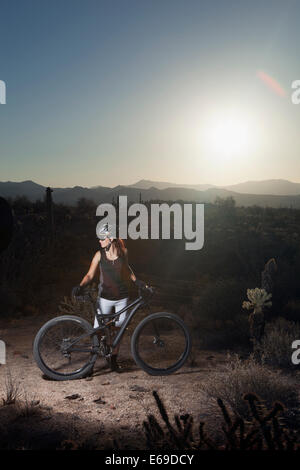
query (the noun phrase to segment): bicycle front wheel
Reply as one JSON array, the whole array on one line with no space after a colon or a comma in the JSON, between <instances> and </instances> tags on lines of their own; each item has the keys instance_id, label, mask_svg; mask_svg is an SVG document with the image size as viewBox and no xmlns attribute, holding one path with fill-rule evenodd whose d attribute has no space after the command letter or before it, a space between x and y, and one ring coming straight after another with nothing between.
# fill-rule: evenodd
<instances>
[{"instance_id":1,"label":"bicycle front wheel","mask_svg":"<svg viewBox=\"0 0 300 470\"><path fill-rule=\"evenodd\" d=\"M92 326L85 320L79 317L70 315L60 316L49 321L40 329L35 338L33 348L33 354L38 366L47 377L56 380L70 380L84 377L92 370L98 354L97 349L99 342L97 335L89 335L93 330Z\"/></svg>"},{"instance_id":2,"label":"bicycle front wheel","mask_svg":"<svg viewBox=\"0 0 300 470\"><path fill-rule=\"evenodd\" d=\"M191 338L188 330L182 319L173 313L161 312L152 314L147 317L138 325L133 334L131 341L131 349L135 362L150 375L168 375L181 368L188 356L191 348Z\"/></svg>"}]
</instances>

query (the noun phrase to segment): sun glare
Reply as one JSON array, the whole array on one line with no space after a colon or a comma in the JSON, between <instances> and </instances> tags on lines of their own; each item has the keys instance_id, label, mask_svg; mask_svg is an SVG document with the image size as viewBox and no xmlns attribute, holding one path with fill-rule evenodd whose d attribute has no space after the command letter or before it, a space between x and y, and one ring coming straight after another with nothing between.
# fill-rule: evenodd
<instances>
[{"instance_id":1,"label":"sun glare","mask_svg":"<svg viewBox=\"0 0 300 470\"><path fill-rule=\"evenodd\" d=\"M204 136L206 151L212 156L220 158L228 159L241 157L250 150L253 142L253 129L248 120L242 116L228 114L220 115L220 114L211 117L207 122L205 128Z\"/></svg>"}]
</instances>

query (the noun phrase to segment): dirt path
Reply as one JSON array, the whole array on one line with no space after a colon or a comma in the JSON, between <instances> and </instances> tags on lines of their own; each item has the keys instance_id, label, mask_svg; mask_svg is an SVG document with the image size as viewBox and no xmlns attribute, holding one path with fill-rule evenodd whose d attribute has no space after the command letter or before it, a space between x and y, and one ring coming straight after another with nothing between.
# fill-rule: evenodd
<instances>
[{"instance_id":1,"label":"dirt path","mask_svg":"<svg viewBox=\"0 0 300 470\"><path fill-rule=\"evenodd\" d=\"M75 446L79 442L87 439L97 441L97 448L106 448L112 445L115 438L121 448L145 448L143 421L149 413L159 416L152 391L156 389L173 418L174 414L192 413L196 420L200 415L199 385L217 364L226 360L222 352L199 351L196 356L196 364L192 368L189 362L173 375L162 377L150 376L137 367L131 356L128 336L120 348L120 362L125 370L121 373L111 372L101 358L97 360L92 378L61 382L46 380L34 362L32 354L32 345L34 337L42 322L29 318L0 324L0 338L5 341L7 349L7 364L0 366L0 400L6 396L6 383L8 370L11 374L14 383L19 383L20 397L15 405L0 406L0 420L5 429L13 428L15 444L36 447L44 446L46 440L50 446L58 446L57 442L67 436L74 442L66 445ZM24 412L24 403L36 403L36 412ZM77 394L77 398L71 399L65 398ZM98 403L93 402L100 399Z\"/></svg>"}]
</instances>

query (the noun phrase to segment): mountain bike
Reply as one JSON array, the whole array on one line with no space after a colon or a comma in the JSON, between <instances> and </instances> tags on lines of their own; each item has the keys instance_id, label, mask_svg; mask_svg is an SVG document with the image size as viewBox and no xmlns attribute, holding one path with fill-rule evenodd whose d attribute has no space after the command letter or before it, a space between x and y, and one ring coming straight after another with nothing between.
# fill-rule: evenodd
<instances>
[{"instance_id":1,"label":"mountain bike","mask_svg":"<svg viewBox=\"0 0 300 470\"><path fill-rule=\"evenodd\" d=\"M86 320L78 316L70 315L64 315L51 319L42 326L36 335L33 346L33 353L36 363L44 374L49 378L60 381L65 380L79 379L91 374L98 355L104 357L109 364L112 354L112 350L119 344L123 337L126 329L139 308L149 304L154 292L153 287L148 286L144 288L139 288L139 293L137 298L124 308L116 313L102 315L90 293L86 292L79 300L90 303L93 315L97 318L99 326L95 328ZM136 327L131 338L131 353L137 365L150 375L168 375L173 373L183 366L191 350L191 338L187 327L181 318L174 313L162 312L148 314ZM126 317L114 338L112 333L114 322L125 311Z\"/></svg>"}]
</instances>

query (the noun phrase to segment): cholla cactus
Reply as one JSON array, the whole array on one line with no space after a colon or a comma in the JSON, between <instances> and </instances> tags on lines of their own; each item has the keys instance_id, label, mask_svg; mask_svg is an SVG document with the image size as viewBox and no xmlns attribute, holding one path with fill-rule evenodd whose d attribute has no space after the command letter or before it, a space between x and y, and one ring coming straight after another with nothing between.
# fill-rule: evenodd
<instances>
[{"instance_id":1,"label":"cholla cactus","mask_svg":"<svg viewBox=\"0 0 300 470\"><path fill-rule=\"evenodd\" d=\"M267 307L271 307L272 303L270 299L273 295L265 290L266 289L257 288L253 289L247 289L247 296L249 300L243 302L242 307L249 310L253 310L249 316L250 333L253 346L254 357L257 359L260 359L261 341L264 334L265 323L265 319L263 309Z\"/></svg>"},{"instance_id":2,"label":"cholla cactus","mask_svg":"<svg viewBox=\"0 0 300 470\"><path fill-rule=\"evenodd\" d=\"M253 289L248 289L247 292L247 296L249 300L250 301L244 301L242 305L243 308L250 310L252 309L258 311L256 310L261 310L265 307L270 307L272 306L272 302L270 300L272 296L272 294L268 293L265 289L257 288Z\"/></svg>"}]
</instances>

